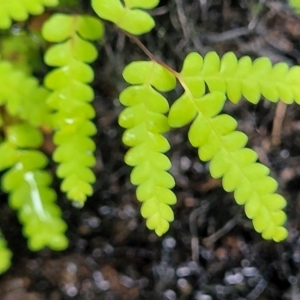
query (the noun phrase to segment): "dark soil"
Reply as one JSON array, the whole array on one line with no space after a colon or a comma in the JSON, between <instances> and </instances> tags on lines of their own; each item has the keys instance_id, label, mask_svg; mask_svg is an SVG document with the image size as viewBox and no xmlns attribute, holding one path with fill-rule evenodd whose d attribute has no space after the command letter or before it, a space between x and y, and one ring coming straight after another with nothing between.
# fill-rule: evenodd
<instances>
[{"instance_id":1,"label":"dark soil","mask_svg":"<svg viewBox=\"0 0 300 300\"><path fill-rule=\"evenodd\" d=\"M261 162L269 166L280 185L279 191L289 200L287 208L289 237L285 242L277 244L263 239L254 231L251 221L247 219L242 208L235 203L232 195L223 191L220 181L212 179L208 172L208 165L200 162L197 156L197 151L190 146L186 139L187 127L168 134L173 148L169 153L173 166L172 171L177 183L175 190L179 201L174 208L176 218L167 234L160 238L148 230L139 213L139 204L134 196L135 189L129 181L130 168L124 164L123 157L126 150L121 141L122 130L117 123L118 114L122 108L118 101L118 93L125 85L121 77L122 68L132 60L147 59L142 51L109 23L104 46L99 45L100 57L95 66L96 77L94 87L97 95L94 103L97 114L95 121L99 130L95 140L98 145L97 156L95 193L80 210L73 207L61 193L59 202L64 212L64 218L69 225L68 235L71 246L64 252L56 253L49 250L33 253L28 250L15 214L5 202L1 203L1 227L14 254L13 267L0 277L0 300L131 300L135 299L198 300L226 299L231 300L300 300L300 240L299 236L300 220L300 108L295 104L288 106L280 132L271 133L278 121L274 114L285 107L262 100L257 106L242 101L237 105L227 104L224 110L239 120L239 128L249 135L249 146L257 150ZM153 11L157 24L156 30L140 38L151 51L178 71L187 52L196 51L203 55L212 49L221 55L231 50L239 57L247 54L253 58L267 56L274 62L283 61L291 65L300 64L300 19L284 1L224 0L165 0ZM181 92L179 88L175 93L170 93L170 100L178 97Z\"/></svg>"}]
</instances>

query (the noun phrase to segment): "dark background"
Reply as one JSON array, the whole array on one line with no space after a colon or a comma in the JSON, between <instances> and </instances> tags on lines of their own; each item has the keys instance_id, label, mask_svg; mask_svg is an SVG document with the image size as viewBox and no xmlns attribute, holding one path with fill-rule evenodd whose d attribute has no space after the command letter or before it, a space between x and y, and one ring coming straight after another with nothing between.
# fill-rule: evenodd
<instances>
[{"instance_id":1,"label":"dark background","mask_svg":"<svg viewBox=\"0 0 300 300\"><path fill-rule=\"evenodd\" d=\"M64 299L85 300L129 300L133 299L198 300L226 299L231 300L295 300L300 299L300 241L299 236L300 182L300 107L295 104L288 107L280 131L272 135L273 126L278 122L275 113L286 108L268 102L263 99L255 106L243 100L237 105L228 103L223 110L239 120L239 128L249 136L249 146L258 152L260 161L270 167L273 176L279 183L279 191L288 201L287 207L289 238L280 244L264 240L253 229L251 221L245 217L243 209L236 204L232 195L223 191L220 180L212 179L208 172L208 165L199 161L196 150L187 143L187 127L168 133L172 148L168 153L173 165L171 172L175 177L177 184L174 190L179 200L174 209L176 218L167 234L160 238L148 230L139 213L139 204L135 197L135 189L129 182L130 168L123 163L123 156L127 149L121 142L122 131L117 122L118 114L122 108L118 101L119 91L126 86L121 77L123 66L134 60L147 59L143 52L107 22L105 41L99 44L99 59L94 64L96 77L93 84L96 94L94 104L97 114L95 121L99 130L95 140L98 146L97 156L95 193L80 210L73 207L63 194L59 194L59 203L63 210L63 216L69 226L67 234L70 240L70 247L65 251L58 253L49 250L33 253L28 250L16 216L4 200L1 204L0 224L14 254L12 267L0 279L0 300L60 300ZM267 56L274 62L283 61L291 65L300 64L300 17L295 14L285 1L170 0L162 2L152 13L157 23L155 30L140 38L150 51L174 68L180 70L184 58L190 51L196 51L203 55L213 49L220 55L232 50L238 57L249 55L254 59L261 56ZM179 87L168 95L171 102L182 93ZM83 8L88 9L88 5L80 3ZM53 184L59 189L59 181Z\"/></svg>"}]
</instances>

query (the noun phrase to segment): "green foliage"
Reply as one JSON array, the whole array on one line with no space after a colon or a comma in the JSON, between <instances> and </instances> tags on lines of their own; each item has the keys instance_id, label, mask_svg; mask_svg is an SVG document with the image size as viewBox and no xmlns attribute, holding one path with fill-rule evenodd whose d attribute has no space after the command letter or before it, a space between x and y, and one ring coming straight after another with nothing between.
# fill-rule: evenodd
<instances>
[{"instance_id":1,"label":"green foliage","mask_svg":"<svg viewBox=\"0 0 300 300\"><path fill-rule=\"evenodd\" d=\"M23 21L27 20L30 14L34 15L38 15L44 12L45 6L56 6L60 0L11 0L9 1L0 1L0 29L6 29L10 27L12 23L12 20L19 21Z\"/></svg>"},{"instance_id":2,"label":"green foliage","mask_svg":"<svg viewBox=\"0 0 300 300\"><path fill-rule=\"evenodd\" d=\"M77 205L82 206L87 197L93 193L92 185L95 181L95 177L90 168L95 165L95 158L93 152L95 149L95 144L91 138L96 132L96 126L90 121L95 115L94 109L89 102L93 100L94 96L93 90L88 84L93 80L94 74L93 70L87 63L93 62L97 56L97 51L94 45L87 40L92 40L99 39L103 33L103 27L99 20L89 16L55 14L45 23L42 33L45 39L51 42L59 43L52 46L48 49L45 55L45 61L49 66L58 67L48 73L44 81L45 86L53 91L49 97L47 103L54 111L52 118L54 129L55 127L54 142L57 146L53 156L53 160L60 164L57 169L57 176L63 179L61 187L62 191L66 192L68 198L77 202Z\"/></svg>"},{"instance_id":3,"label":"green foliage","mask_svg":"<svg viewBox=\"0 0 300 300\"><path fill-rule=\"evenodd\" d=\"M38 86L37 81L33 78L29 77L21 71L15 71L9 63L5 62L0 62L0 73L5 72L6 80L0 81L0 102L7 109L2 114L2 125L4 129L4 138L0 146L0 171L8 169L2 177L2 190L9 193L9 205L14 209L18 210L18 215L20 222L24 224L23 234L28 237L28 246L33 250L39 250L46 246L48 246L53 249L61 250L67 248L67 240L64 234L67 226L60 218L61 212L59 208L55 203L56 196L54 191L49 186L52 180L50 174L42 169L47 165L48 161L47 157L41 152L35 149L39 148L43 142L43 136L38 127L47 124L44 120L49 120L50 114L49 109L46 105L46 99L48 92L43 88ZM24 85L24 89L20 88Z\"/></svg>"},{"instance_id":4,"label":"green foliage","mask_svg":"<svg viewBox=\"0 0 300 300\"><path fill-rule=\"evenodd\" d=\"M209 93L201 97L195 97L190 90L174 102L169 114L169 122L172 127L180 127L192 121L193 121L188 134L189 140L194 147L198 148L199 158L204 161L211 161L210 166L210 173L215 178L219 178L223 177L222 182L224 189L228 192L233 192L237 203L245 206L246 215L253 220L253 224L256 231L262 233L263 238L277 241L281 241L287 237L287 230L282 226L286 220L286 216L282 210L286 206L286 201L279 195L274 193L277 187L277 182L272 178L268 176L269 172L268 168L261 164L256 162L257 156L255 152L248 148L244 148L247 142L247 136L243 133L235 130L237 126L236 122L232 117L225 114L219 115L226 99L224 93L217 91ZM197 69L197 64L193 67Z\"/></svg>"},{"instance_id":5,"label":"green foliage","mask_svg":"<svg viewBox=\"0 0 300 300\"><path fill-rule=\"evenodd\" d=\"M156 58L132 36L150 58L150 61L135 61L124 68L123 77L129 85L120 93L120 101L125 107L119 116L119 125L125 129L122 140L130 148L125 155L125 163L133 167L130 177L131 182L137 186L136 197L141 203L141 214L146 220L146 226L160 236L166 232L175 217L170 206L176 204L176 197L172 189L176 183L170 173L171 163L166 154L171 146L165 134L173 128L179 128L189 124L188 139L193 147L197 148L201 161L210 162L210 172L213 178L221 178L225 192L232 192L237 203L244 206L246 215L253 221L254 228L263 238L279 242L286 238L288 233L284 226L286 216L283 210L287 201L276 192L277 182L269 176L271 170L257 161L258 155L246 146L248 139L245 134L237 130L237 123L234 118L222 112L226 99L236 104L243 98L252 103L257 103L263 97L272 102L282 101L287 104L294 102L300 105L300 66L290 67L283 63L272 64L268 58L259 58L253 61L248 56L238 59L230 52L221 57L215 52L209 52L203 57L197 53L191 53L187 56L180 74ZM90 64L98 57L98 50L92 42L101 39L104 34L103 22L96 17L80 14L71 15L55 13L46 20L42 29L42 36L50 45L44 56L45 63L52 68L44 79L43 86L39 85L38 80L30 75L26 48L20 47L18 54L21 64L13 62L14 38L2 42L0 68L0 168L2 172L1 189L9 194L8 205L16 211L31 250L36 251L46 247L56 250L63 250L69 245L65 234L67 226L61 217L62 212L55 202L57 193L51 188L52 176L47 170L48 158L42 151L45 134L53 133L53 141L56 147L52 154L53 161L57 163L56 175L62 180L61 189L76 206L81 207L92 193L95 176L92 170L96 160L94 156L95 144L92 137L96 134L96 127L91 120L96 116L92 103L94 92L90 85L94 78L94 71ZM110 21L128 34L139 35L149 32L155 25L154 18L144 9L153 9L159 4L159 0L92 0L92 8L101 19ZM14 21L25 21L29 16L43 13L46 6L58 5L58 0L12 0L0 3L0 29L8 29ZM0 273L9 268L11 255L1 234L0 239ZM184 88L183 94L170 106L164 93L176 89L177 81ZM290 5L296 8L298 1L290 1ZM75 1L63 1L72 7Z\"/></svg>"},{"instance_id":6,"label":"green foliage","mask_svg":"<svg viewBox=\"0 0 300 300\"><path fill-rule=\"evenodd\" d=\"M153 62L141 62L133 62L124 69L123 76L127 82L134 85L127 88L121 93L120 98L121 103L127 107L120 115L119 120L119 124L126 129L123 135L123 142L132 148L125 154L125 162L134 168L131 174L131 183L138 185L137 192L137 199L142 202L141 213L143 217L147 219L147 227L154 230L159 236L166 232L169 228L169 222L173 221L174 217L173 212L169 206L176 203L176 198L174 194L170 189L174 187L175 183L174 179L167 171L171 166L171 162L163 153L169 150L169 143L161 134L169 130L168 120L163 114L167 112L169 108L168 102L158 91L163 92L168 91L174 88L176 83L174 76L157 63Z\"/></svg>"}]
</instances>

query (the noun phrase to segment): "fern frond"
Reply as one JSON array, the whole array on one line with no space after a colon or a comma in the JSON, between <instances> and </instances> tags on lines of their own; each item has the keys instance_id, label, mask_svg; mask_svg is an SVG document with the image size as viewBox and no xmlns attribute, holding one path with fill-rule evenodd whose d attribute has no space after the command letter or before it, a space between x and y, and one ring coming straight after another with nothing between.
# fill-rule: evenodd
<instances>
[{"instance_id":1,"label":"fern frond","mask_svg":"<svg viewBox=\"0 0 300 300\"><path fill-rule=\"evenodd\" d=\"M7 244L4 238L0 232L0 269L0 274L1 274L7 270L10 267L11 263L12 253L7 246Z\"/></svg>"},{"instance_id":2,"label":"fern frond","mask_svg":"<svg viewBox=\"0 0 300 300\"><path fill-rule=\"evenodd\" d=\"M119 0L92 0L92 6L94 10L102 19L110 21L117 25L120 28L132 34L136 35L140 35L144 33L148 32L155 26L155 22L150 14L140 9L151 9L155 7L159 4L159 0L123 0L124 4Z\"/></svg>"},{"instance_id":3,"label":"fern frond","mask_svg":"<svg viewBox=\"0 0 300 300\"><path fill-rule=\"evenodd\" d=\"M133 85L126 88L120 95L120 102L126 107L119 116L119 124L126 129L123 135L123 143L132 148L125 154L125 162L129 165L134 167L130 178L132 183L138 186L136 191L137 199L142 202L141 211L142 216L147 219L146 223L148 228L155 231L157 235L162 236L169 228L169 222L173 221L174 217L173 212L169 205L176 204L176 198L174 194L170 189L174 187L174 179L167 171L172 166L169 160L163 153L169 150L169 144L166 138L161 134L169 131L169 127L167 119L163 114L167 112L169 108L168 102L158 91L168 91L174 89L176 82L174 76L161 66L154 62L144 61L130 63L124 70L123 76L128 83Z\"/></svg>"},{"instance_id":4,"label":"fern frond","mask_svg":"<svg viewBox=\"0 0 300 300\"><path fill-rule=\"evenodd\" d=\"M264 56L253 61L247 56L237 59L234 53L230 52L226 53L221 59L216 52L208 52L203 59L198 53L191 53L186 57L181 74L186 84L193 92L195 96L199 97L205 93L205 83L211 92L218 91L225 93L233 103L237 103L243 95L250 103L256 103L261 99L261 95L272 102L276 102L280 100L288 104L292 103L294 100L300 105L300 88L299 84L300 72L300 66L289 67L286 63L278 63L273 66L270 60Z\"/></svg>"},{"instance_id":5,"label":"fern frond","mask_svg":"<svg viewBox=\"0 0 300 300\"><path fill-rule=\"evenodd\" d=\"M31 149L40 147L43 141L43 137L39 130L26 123L7 126L6 131L6 138L0 146L0 171L10 168L2 177L2 190L9 193L9 204L12 208L17 210L19 219L23 226L23 233L28 239L28 245L30 249L36 251L48 246L54 250L62 250L66 248L68 244L67 239L64 234L67 228L66 224L61 218L61 210L55 203L56 195L53 189L49 187L52 180L51 175L43 169L49 161L44 154L37 150Z\"/></svg>"},{"instance_id":6,"label":"fern frond","mask_svg":"<svg viewBox=\"0 0 300 300\"><path fill-rule=\"evenodd\" d=\"M57 146L53 156L54 161L58 162L57 176L63 178L61 189L66 192L69 199L76 201L81 207L87 196L93 193L92 185L95 181L95 176L90 168L95 165L95 159L93 152L95 149L95 144L91 138L96 132L96 126L90 121L95 115L94 109L89 102L93 100L94 96L93 90L88 84L93 80L94 74L93 70L87 63L93 62L97 56L97 51L94 45L85 39L97 39L103 35L103 27L100 21L90 16L55 14L46 22L43 28L43 35L46 40L59 43L49 48L45 55L45 61L49 66L58 67L50 72L45 79L45 86L53 91L47 101L49 106L55 111L53 115L53 125L56 130L54 137L54 142Z\"/></svg>"},{"instance_id":7,"label":"fern frond","mask_svg":"<svg viewBox=\"0 0 300 300\"><path fill-rule=\"evenodd\" d=\"M25 0L12 0L6 1L0 0L0 29L6 29L11 26L12 20L19 21L24 21L29 18L29 14L36 15L42 14L44 12L45 6L56 6L59 2L59 0L29 0L31 1Z\"/></svg>"},{"instance_id":8,"label":"fern frond","mask_svg":"<svg viewBox=\"0 0 300 300\"><path fill-rule=\"evenodd\" d=\"M194 148L198 148L199 158L204 161L211 161L210 166L210 172L213 178L222 178L222 182L224 189L228 192L234 192L234 196L237 203L245 206L246 215L253 220L253 224L256 231L262 234L263 238L277 241L281 241L287 237L287 231L283 226L286 219L286 215L282 210L286 204L285 198L275 193L277 186L277 182L268 175L270 171L267 167L257 162L257 155L253 150L245 148L248 138L244 133L236 131L237 123L231 116L225 114L219 115L224 105L226 98L224 92L215 91L202 96L204 92L204 84L199 86L194 84L198 79L198 74L194 81L191 75L199 69L199 65L196 64L192 65L189 56L182 71L180 79L186 91L180 98L175 101L170 110L169 115L169 124L173 127L180 127L192 122L188 135L189 140ZM215 66L207 65L202 69L207 74L215 69L219 69ZM195 57L199 59L200 55Z\"/></svg>"}]
</instances>

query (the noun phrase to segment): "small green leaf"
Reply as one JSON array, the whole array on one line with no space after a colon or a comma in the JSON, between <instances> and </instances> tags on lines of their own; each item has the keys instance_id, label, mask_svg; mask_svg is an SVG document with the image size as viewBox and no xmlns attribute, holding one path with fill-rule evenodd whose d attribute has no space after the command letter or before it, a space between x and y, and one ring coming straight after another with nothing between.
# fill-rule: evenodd
<instances>
[{"instance_id":1,"label":"small green leaf","mask_svg":"<svg viewBox=\"0 0 300 300\"><path fill-rule=\"evenodd\" d=\"M120 101L123 105L128 106L133 106L137 105L141 103L145 104L147 110L160 113L165 113L169 110L169 106L168 102L165 97L164 97L159 93L153 89L150 85L133 85L135 86L130 86L123 90L120 95Z\"/></svg>"},{"instance_id":2,"label":"small green leaf","mask_svg":"<svg viewBox=\"0 0 300 300\"><path fill-rule=\"evenodd\" d=\"M8 142L2 142L0 145L0 169L1 171L8 168L12 166L16 163L17 157L17 151L14 145Z\"/></svg>"},{"instance_id":3,"label":"small green leaf","mask_svg":"<svg viewBox=\"0 0 300 300\"><path fill-rule=\"evenodd\" d=\"M126 81L131 84L143 84L147 82L160 91L165 92L169 91L175 88L176 84L176 80L174 75L169 71L160 65L155 62L149 61L135 61L126 66L123 71L123 76Z\"/></svg>"},{"instance_id":4,"label":"small green leaf","mask_svg":"<svg viewBox=\"0 0 300 300\"><path fill-rule=\"evenodd\" d=\"M241 132L237 131L233 131L233 132L227 134L222 137L222 139L223 147L227 149L226 150L231 152L232 151L241 148L243 148L246 144L248 140L248 139L247 135Z\"/></svg>"},{"instance_id":5,"label":"small green leaf","mask_svg":"<svg viewBox=\"0 0 300 300\"><path fill-rule=\"evenodd\" d=\"M91 185L92 184L90 184L84 180L81 179L75 174L64 179L62 183L61 188L62 191L67 193L68 200L69 199L70 199L74 201L82 202L86 201L87 196L91 196L93 193L93 189Z\"/></svg>"},{"instance_id":6,"label":"small green leaf","mask_svg":"<svg viewBox=\"0 0 300 300\"><path fill-rule=\"evenodd\" d=\"M264 196L263 195L262 200L263 204L267 207L268 210L273 211L282 209L286 206L287 202L286 201L281 195L277 194L268 194Z\"/></svg>"},{"instance_id":7,"label":"small green leaf","mask_svg":"<svg viewBox=\"0 0 300 300\"><path fill-rule=\"evenodd\" d=\"M232 117L228 115L224 114L220 115L218 115L215 117L211 119L211 124L213 127L219 134L224 135L228 134L236 129L237 125L237 121Z\"/></svg>"},{"instance_id":8,"label":"small green leaf","mask_svg":"<svg viewBox=\"0 0 300 300\"><path fill-rule=\"evenodd\" d=\"M75 35L70 43L73 57L78 60L83 62L90 63L94 61L97 57L98 56L98 52L94 45L93 44L89 42L84 40L77 35Z\"/></svg>"},{"instance_id":9,"label":"small green leaf","mask_svg":"<svg viewBox=\"0 0 300 300\"><path fill-rule=\"evenodd\" d=\"M96 40L102 37L104 33L104 27L101 21L95 17L89 16L80 15L76 18L78 18L77 23L77 31L80 35L83 38L89 40Z\"/></svg>"},{"instance_id":10,"label":"small green leaf","mask_svg":"<svg viewBox=\"0 0 300 300\"><path fill-rule=\"evenodd\" d=\"M211 160L214 155L216 155L216 153L222 149L222 144L217 133L213 131L212 130L209 134L207 139L206 139L204 144L198 149L198 153L199 157L202 161L207 161Z\"/></svg>"},{"instance_id":11,"label":"small green leaf","mask_svg":"<svg viewBox=\"0 0 300 300\"><path fill-rule=\"evenodd\" d=\"M171 107L170 110L168 117L169 125L172 127L180 127L184 126L192 121L195 117L197 113L197 107L195 104L194 99L190 98L190 96L186 93L185 93L178 99L177 99Z\"/></svg>"},{"instance_id":12,"label":"small green leaf","mask_svg":"<svg viewBox=\"0 0 300 300\"><path fill-rule=\"evenodd\" d=\"M135 167L131 173L130 177L130 181L135 185L139 185L146 181L151 180L151 177L159 178L159 184L162 186L169 188L173 188L175 184L174 178L167 172L166 172L162 170L156 170L147 162L145 162L140 165Z\"/></svg>"},{"instance_id":13,"label":"small green leaf","mask_svg":"<svg viewBox=\"0 0 300 300\"><path fill-rule=\"evenodd\" d=\"M195 99L196 104L201 113L206 117L212 117L218 114L223 108L226 98L224 94L224 93L216 91L208 94L198 99Z\"/></svg>"},{"instance_id":14,"label":"small green leaf","mask_svg":"<svg viewBox=\"0 0 300 300\"><path fill-rule=\"evenodd\" d=\"M282 227L277 227L274 232L272 238L275 242L280 242L284 240L288 237L288 232L286 228Z\"/></svg>"},{"instance_id":15,"label":"small green leaf","mask_svg":"<svg viewBox=\"0 0 300 300\"><path fill-rule=\"evenodd\" d=\"M23 148L29 147L34 148L36 148L42 145L43 141L43 136L39 130L35 128L28 124L15 124L17 125L12 125L7 128L7 138L9 142L18 147Z\"/></svg>"},{"instance_id":16,"label":"small green leaf","mask_svg":"<svg viewBox=\"0 0 300 300\"><path fill-rule=\"evenodd\" d=\"M169 222L162 218L159 213L157 213L148 218L146 222L146 226L151 230L155 230L156 234L159 236L163 235L165 233L169 230Z\"/></svg>"},{"instance_id":17,"label":"small green leaf","mask_svg":"<svg viewBox=\"0 0 300 300\"><path fill-rule=\"evenodd\" d=\"M6 7L4 6L7 10L9 15L15 20L20 21L25 21L28 17L28 13L26 9L26 7L24 7L23 3L19 2L14 2L13 5L6 5Z\"/></svg>"},{"instance_id":18,"label":"small green leaf","mask_svg":"<svg viewBox=\"0 0 300 300\"><path fill-rule=\"evenodd\" d=\"M222 57L220 67L220 74L222 74L225 78L230 76L234 76L237 70L238 65L238 61L234 53L232 52L226 52Z\"/></svg>"},{"instance_id":19,"label":"small green leaf","mask_svg":"<svg viewBox=\"0 0 300 300\"><path fill-rule=\"evenodd\" d=\"M226 93L229 100L235 104L239 102L241 100L242 94L242 85L240 80L238 79L225 78L226 86Z\"/></svg>"},{"instance_id":20,"label":"small green leaf","mask_svg":"<svg viewBox=\"0 0 300 300\"><path fill-rule=\"evenodd\" d=\"M245 207L245 213L248 218L253 219L257 214L259 210L262 205L261 201L260 201L259 197L253 197L249 199L250 200L246 202Z\"/></svg>"},{"instance_id":21,"label":"small green leaf","mask_svg":"<svg viewBox=\"0 0 300 300\"><path fill-rule=\"evenodd\" d=\"M255 80L245 79L243 80L242 81L242 92L244 97L250 102L254 104L257 104L260 99L261 95L260 94L260 90L258 82Z\"/></svg>"},{"instance_id":22,"label":"small green leaf","mask_svg":"<svg viewBox=\"0 0 300 300\"><path fill-rule=\"evenodd\" d=\"M150 199L150 200L143 202L141 209L141 213L144 218L148 218L156 214L157 213L159 213L162 219L169 221L169 222L174 220L174 215L172 209L168 205L164 203L160 203L159 200L155 201L154 199Z\"/></svg>"},{"instance_id":23,"label":"small green leaf","mask_svg":"<svg viewBox=\"0 0 300 300\"><path fill-rule=\"evenodd\" d=\"M220 59L218 55L215 51L210 51L205 55L204 60L202 71L203 72L201 72L203 76L209 76L218 73L220 68Z\"/></svg>"},{"instance_id":24,"label":"small green leaf","mask_svg":"<svg viewBox=\"0 0 300 300\"><path fill-rule=\"evenodd\" d=\"M242 179L239 168L238 166L233 164L227 171L224 175L222 179L222 184L225 191L230 192L234 191L239 185ZM249 198L249 195L246 196Z\"/></svg>"},{"instance_id":25,"label":"small green leaf","mask_svg":"<svg viewBox=\"0 0 300 300\"><path fill-rule=\"evenodd\" d=\"M18 152L18 158L19 164L16 166L20 169L24 169L26 171L28 171L35 170L43 168L48 164L48 159L45 154L37 150L22 150Z\"/></svg>"},{"instance_id":26,"label":"small green leaf","mask_svg":"<svg viewBox=\"0 0 300 300\"><path fill-rule=\"evenodd\" d=\"M147 13L143 11L138 9L133 9L135 10L126 10L121 19L116 23L118 27L134 35L140 35L148 32L155 27L155 22L153 18Z\"/></svg>"},{"instance_id":27,"label":"small green leaf","mask_svg":"<svg viewBox=\"0 0 300 300\"><path fill-rule=\"evenodd\" d=\"M122 16L124 13L124 6L121 4L120 0L111 0L107 1L99 0L92 0L92 6L94 10L98 15L100 17L105 20L107 20L115 23L122 18Z\"/></svg>"},{"instance_id":28,"label":"small green leaf","mask_svg":"<svg viewBox=\"0 0 300 300\"><path fill-rule=\"evenodd\" d=\"M57 14L52 15L44 24L43 28L42 29L42 34L45 39L50 42L61 42L67 39L72 36L73 32L74 23L74 19L73 16L62 14L57 13Z\"/></svg>"},{"instance_id":29,"label":"small green leaf","mask_svg":"<svg viewBox=\"0 0 300 300\"><path fill-rule=\"evenodd\" d=\"M72 58L71 53L72 55L71 49L71 45L69 41L60 44L54 45L48 49L44 57L45 63L50 66L63 66L68 64Z\"/></svg>"},{"instance_id":30,"label":"small green leaf","mask_svg":"<svg viewBox=\"0 0 300 300\"><path fill-rule=\"evenodd\" d=\"M205 117L201 114L198 114L197 116L190 127L188 134L188 138L192 146L196 148L200 147L205 144L211 132L211 125L210 120Z\"/></svg>"},{"instance_id":31,"label":"small green leaf","mask_svg":"<svg viewBox=\"0 0 300 300\"><path fill-rule=\"evenodd\" d=\"M63 67L55 69L48 73L45 79L45 84L48 88L55 89L64 88L62 87L68 86L69 82L73 80L79 81L85 83L91 82L94 78L94 73L92 68L88 65L79 61L73 60L69 62L69 64Z\"/></svg>"},{"instance_id":32,"label":"small green leaf","mask_svg":"<svg viewBox=\"0 0 300 300\"><path fill-rule=\"evenodd\" d=\"M227 171L232 163L230 156L226 150L225 149L221 149L212 159L209 166L210 172L212 177L215 178L221 178Z\"/></svg>"},{"instance_id":33,"label":"small green leaf","mask_svg":"<svg viewBox=\"0 0 300 300\"><path fill-rule=\"evenodd\" d=\"M183 66L181 71L180 74L184 77L193 77L199 75L203 65L203 59L201 55L199 53L195 52L192 52L188 54L184 60Z\"/></svg>"},{"instance_id":34,"label":"small green leaf","mask_svg":"<svg viewBox=\"0 0 300 300\"><path fill-rule=\"evenodd\" d=\"M125 163L131 166L135 166L147 161L152 164L153 164L153 168L162 169L162 170L166 170L170 169L171 165L171 163L169 159L163 154L152 151L154 150L149 149L149 145L145 144L143 144L130 149L129 149L125 155Z\"/></svg>"}]
</instances>

